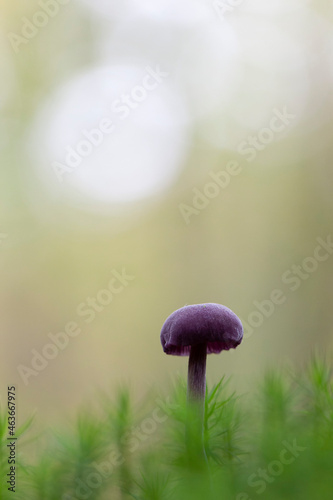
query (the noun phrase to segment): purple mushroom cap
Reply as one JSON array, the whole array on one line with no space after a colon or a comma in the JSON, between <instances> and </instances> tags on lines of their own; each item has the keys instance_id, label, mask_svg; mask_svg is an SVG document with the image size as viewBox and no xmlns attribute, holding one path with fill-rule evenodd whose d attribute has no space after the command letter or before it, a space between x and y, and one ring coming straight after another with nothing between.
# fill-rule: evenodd
<instances>
[{"instance_id":1,"label":"purple mushroom cap","mask_svg":"<svg viewBox=\"0 0 333 500\"><path fill-rule=\"evenodd\" d=\"M231 348L235 348L241 343L243 336L243 327L241 322L235 313L223 305L212 303L205 304L189 305L175 311L167 318L162 328L160 337L162 346L165 353L171 355L185 356L190 354L190 349L192 345L207 343L207 354L214 353L218 354L223 350L228 350Z\"/></svg>"}]
</instances>

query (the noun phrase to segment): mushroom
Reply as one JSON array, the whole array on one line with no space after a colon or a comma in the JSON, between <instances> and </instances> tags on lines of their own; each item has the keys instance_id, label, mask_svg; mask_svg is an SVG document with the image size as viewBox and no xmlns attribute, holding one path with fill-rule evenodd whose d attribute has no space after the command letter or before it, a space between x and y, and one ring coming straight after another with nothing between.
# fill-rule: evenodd
<instances>
[{"instance_id":1,"label":"mushroom","mask_svg":"<svg viewBox=\"0 0 333 500\"><path fill-rule=\"evenodd\" d=\"M218 354L222 351L237 347L241 343L243 336L243 325L235 313L225 306L213 303L187 305L175 311L166 319L161 331L161 342L164 352L169 355L184 356L189 356L188 373L188 382L187 395L189 404L194 403L199 413L201 429L203 433L203 424L206 384L206 355L213 353Z\"/></svg>"}]
</instances>

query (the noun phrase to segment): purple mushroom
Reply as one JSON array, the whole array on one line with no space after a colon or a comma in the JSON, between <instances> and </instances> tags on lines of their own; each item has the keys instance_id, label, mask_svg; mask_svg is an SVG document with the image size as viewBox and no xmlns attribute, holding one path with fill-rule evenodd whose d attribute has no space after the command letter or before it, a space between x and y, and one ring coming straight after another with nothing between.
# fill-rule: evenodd
<instances>
[{"instance_id":1,"label":"purple mushroom","mask_svg":"<svg viewBox=\"0 0 333 500\"><path fill-rule=\"evenodd\" d=\"M235 348L241 343L243 336L243 326L237 315L228 308L222 305L213 303L189 305L175 311L166 320L161 331L161 343L166 354L180 356L189 356L188 375L188 400L198 402L201 407L201 411L203 416L206 385L206 355L213 353L217 354L224 350Z\"/></svg>"}]
</instances>

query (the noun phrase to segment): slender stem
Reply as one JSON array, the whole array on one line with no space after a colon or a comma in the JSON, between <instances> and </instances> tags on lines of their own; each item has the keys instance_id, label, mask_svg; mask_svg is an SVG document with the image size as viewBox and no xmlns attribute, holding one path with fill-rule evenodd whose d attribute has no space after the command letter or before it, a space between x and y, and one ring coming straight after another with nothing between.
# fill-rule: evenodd
<instances>
[{"instance_id":1,"label":"slender stem","mask_svg":"<svg viewBox=\"0 0 333 500\"><path fill-rule=\"evenodd\" d=\"M205 403L206 381L206 367L207 347L206 343L191 346L188 369L188 385L187 394L189 415L189 419L187 423L187 448L190 460L195 460L198 464L207 463L207 459L204 447L204 421Z\"/></svg>"},{"instance_id":2,"label":"slender stem","mask_svg":"<svg viewBox=\"0 0 333 500\"><path fill-rule=\"evenodd\" d=\"M202 402L204 406L206 386L206 367L207 347L206 343L202 343L195 345L191 346L188 369L188 401Z\"/></svg>"}]
</instances>

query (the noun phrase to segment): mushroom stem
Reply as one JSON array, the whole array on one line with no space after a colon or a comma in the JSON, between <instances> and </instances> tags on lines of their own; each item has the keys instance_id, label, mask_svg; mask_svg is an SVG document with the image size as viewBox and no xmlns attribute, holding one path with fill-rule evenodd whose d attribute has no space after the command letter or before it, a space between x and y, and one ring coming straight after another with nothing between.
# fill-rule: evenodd
<instances>
[{"instance_id":1,"label":"mushroom stem","mask_svg":"<svg viewBox=\"0 0 333 500\"><path fill-rule=\"evenodd\" d=\"M188 370L188 381L187 396L189 413L186 434L187 448L190 459L195 461L200 464L207 464L207 459L204 444L204 421L205 403L206 381L206 367L207 347L207 343L201 343L196 345L192 345L190 351Z\"/></svg>"},{"instance_id":2,"label":"mushroom stem","mask_svg":"<svg viewBox=\"0 0 333 500\"><path fill-rule=\"evenodd\" d=\"M207 347L207 343L202 343L191 346L189 359L188 370L188 401L194 401L203 403L203 410L204 408L205 395L206 387L206 369Z\"/></svg>"}]
</instances>

